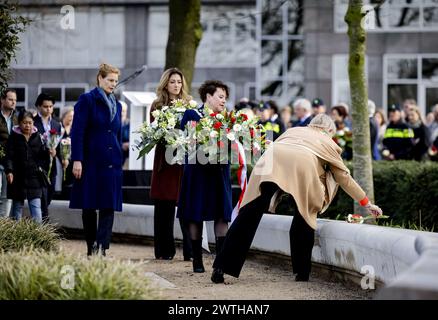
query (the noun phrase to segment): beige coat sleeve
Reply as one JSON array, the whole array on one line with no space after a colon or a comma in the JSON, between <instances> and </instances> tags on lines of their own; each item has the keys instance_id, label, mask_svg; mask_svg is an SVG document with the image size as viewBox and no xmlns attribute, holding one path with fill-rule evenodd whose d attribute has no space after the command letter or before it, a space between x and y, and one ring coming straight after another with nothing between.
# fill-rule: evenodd
<instances>
[{"instance_id":1,"label":"beige coat sleeve","mask_svg":"<svg viewBox=\"0 0 438 320\"><path fill-rule=\"evenodd\" d=\"M364 198L366 197L366 193L364 191L352 177L349 173L343 170L333 166L331 166L330 170L333 174L336 181L346 193L356 201L358 202Z\"/></svg>"}]
</instances>

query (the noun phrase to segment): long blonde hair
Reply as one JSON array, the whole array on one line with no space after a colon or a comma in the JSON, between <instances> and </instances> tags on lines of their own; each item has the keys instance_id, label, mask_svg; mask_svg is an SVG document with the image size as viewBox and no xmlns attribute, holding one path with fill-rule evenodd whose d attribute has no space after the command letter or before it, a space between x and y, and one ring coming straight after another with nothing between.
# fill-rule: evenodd
<instances>
[{"instance_id":1,"label":"long blonde hair","mask_svg":"<svg viewBox=\"0 0 438 320\"><path fill-rule=\"evenodd\" d=\"M157 108L161 108L162 106L167 105L171 102L168 91L166 88L169 82L170 78L173 74L177 74L181 77L182 81L182 85L181 90L177 98L177 99L181 99L189 102L192 98L187 92L187 84L184 76L182 72L177 68L170 68L165 70L162 75L158 86L156 91L157 97L154 101L152 106L152 110Z\"/></svg>"}]
</instances>

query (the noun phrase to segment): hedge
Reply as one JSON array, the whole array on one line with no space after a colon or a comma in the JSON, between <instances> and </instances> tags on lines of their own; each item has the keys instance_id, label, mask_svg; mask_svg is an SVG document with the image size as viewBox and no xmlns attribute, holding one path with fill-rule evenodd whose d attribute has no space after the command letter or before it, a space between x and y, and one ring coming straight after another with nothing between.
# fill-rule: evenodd
<instances>
[{"instance_id":1,"label":"hedge","mask_svg":"<svg viewBox=\"0 0 438 320\"><path fill-rule=\"evenodd\" d=\"M398 161L373 161L373 175L375 199L375 203L382 208L384 214L390 216L390 221L383 220L383 223L395 226L399 225L404 226L410 225L418 227L428 230L438 230L438 163L434 162ZM329 208L324 214L319 217L323 218L336 219L343 218L353 211L354 203L352 199L340 188L337 195ZM287 197L283 197L285 201L281 202L277 208L276 214L290 215L291 211L287 203ZM237 178L235 177L236 167L232 167L233 183L237 183ZM352 170L351 162L346 164ZM249 173L252 168L248 168Z\"/></svg>"}]
</instances>

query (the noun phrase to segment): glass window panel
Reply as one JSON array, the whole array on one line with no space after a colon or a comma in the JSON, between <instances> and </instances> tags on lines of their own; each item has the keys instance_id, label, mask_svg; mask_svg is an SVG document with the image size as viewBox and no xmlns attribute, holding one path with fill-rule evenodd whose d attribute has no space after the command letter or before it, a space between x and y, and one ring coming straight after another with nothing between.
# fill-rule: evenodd
<instances>
[{"instance_id":1,"label":"glass window panel","mask_svg":"<svg viewBox=\"0 0 438 320\"><path fill-rule=\"evenodd\" d=\"M282 41L272 40L262 40L262 48L261 79L271 79L275 78L282 77L283 73L282 64L283 66L283 59L282 52L283 50L282 45Z\"/></svg>"},{"instance_id":2,"label":"glass window panel","mask_svg":"<svg viewBox=\"0 0 438 320\"><path fill-rule=\"evenodd\" d=\"M261 84L261 95L264 96L269 96L273 97L282 95L283 91L282 84L283 86L283 81L279 80L274 80L276 81L263 81Z\"/></svg>"},{"instance_id":3,"label":"glass window panel","mask_svg":"<svg viewBox=\"0 0 438 320\"><path fill-rule=\"evenodd\" d=\"M403 101L407 99L413 99L417 100L417 85L415 84L389 84L388 87L388 103L387 107L388 107L394 104L397 104L401 106L403 105Z\"/></svg>"},{"instance_id":4,"label":"glass window panel","mask_svg":"<svg viewBox=\"0 0 438 320\"><path fill-rule=\"evenodd\" d=\"M387 60L388 64L387 65L387 75L388 79L417 79L417 59L415 58L410 59L400 58L392 58Z\"/></svg>"},{"instance_id":5,"label":"glass window panel","mask_svg":"<svg viewBox=\"0 0 438 320\"><path fill-rule=\"evenodd\" d=\"M17 87L9 86L8 88L14 89L16 91L17 99L17 104L23 105L24 102L25 104L25 92L26 92L25 88L21 87Z\"/></svg>"},{"instance_id":6,"label":"glass window panel","mask_svg":"<svg viewBox=\"0 0 438 320\"><path fill-rule=\"evenodd\" d=\"M389 27L419 27L420 24L419 21L420 8L401 7L399 8L393 6L389 12L388 19Z\"/></svg>"},{"instance_id":7,"label":"glass window panel","mask_svg":"<svg viewBox=\"0 0 438 320\"><path fill-rule=\"evenodd\" d=\"M422 61L422 75L423 79L428 79L434 81L438 81L438 58L423 58Z\"/></svg>"},{"instance_id":8,"label":"glass window panel","mask_svg":"<svg viewBox=\"0 0 438 320\"><path fill-rule=\"evenodd\" d=\"M295 40L293 41L288 41L288 71L287 78L289 82L303 81L304 71L304 64L303 45L303 41L299 40Z\"/></svg>"},{"instance_id":9,"label":"glass window panel","mask_svg":"<svg viewBox=\"0 0 438 320\"><path fill-rule=\"evenodd\" d=\"M281 35L283 26L282 15L282 6L286 2L282 0L262 0L262 22L261 20L262 27L262 35Z\"/></svg>"},{"instance_id":10,"label":"glass window panel","mask_svg":"<svg viewBox=\"0 0 438 320\"><path fill-rule=\"evenodd\" d=\"M17 61L19 66L29 66L33 65L44 66L94 66L105 59L118 66L123 66L125 49L124 42L124 7L113 7L109 10L98 7L80 7L75 10L75 29L61 30L59 10L49 8L45 8L43 13L36 14L31 12L25 14L34 20L23 34Z\"/></svg>"},{"instance_id":11,"label":"glass window panel","mask_svg":"<svg viewBox=\"0 0 438 320\"><path fill-rule=\"evenodd\" d=\"M78 97L85 92L85 89L83 88L65 88L65 100L68 101L76 101L80 98Z\"/></svg>"},{"instance_id":12,"label":"glass window panel","mask_svg":"<svg viewBox=\"0 0 438 320\"><path fill-rule=\"evenodd\" d=\"M438 87L430 87L426 88L426 114L432 111L433 106L437 104L438 104Z\"/></svg>"},{"instance_id":13,"label":"glass window panel","mask_svg":"<svg viewBox=\"0 0 438 320\"><path fill-rule=\"evenodd\" d=\"M293 35L301 35L302 33L303 23L304 23L303 19L299 19L299 15L303 15L304 14L302 6L302 3L299 1L287 1L288 9L288 22L287 26L288 30L288 34Z\"/></svg>"},{"instance_id":14,"label":"glass window panel","mask_svg":"<svg viewBox=\"0 0 438 320\"><path fill-rule=\"evenodd\" d=\"M423 14L424 18L424 22L423 23L425 27L437 27L438 25L438 5L437 3L437 7L427 7L422 10L424 10Z\"/></svg>"},{"instance_id":15,"label":"glass window panel","mask_svg":"<svg viewBox=\"0 0 438 320\"><path fill-rule=\"evenodd\" d=\"M41 93L45 93L51 96L55 99L55 102L62 102L62 88L47 87L43 87L42 89L41 87Z\"/></svg>"}]
</instances>

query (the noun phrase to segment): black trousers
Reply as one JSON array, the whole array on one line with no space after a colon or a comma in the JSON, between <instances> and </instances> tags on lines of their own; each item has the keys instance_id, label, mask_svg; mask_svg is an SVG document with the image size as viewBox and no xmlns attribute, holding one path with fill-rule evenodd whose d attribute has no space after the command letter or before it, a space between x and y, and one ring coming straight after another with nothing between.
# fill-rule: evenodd
<instances>
[{"instance_id":1,"label":"black trousers","mask_svg":"<svg viewBox=\"0 0 438 320\"><path fill-rule=\"evenodd\" d=\"M97 214L95 209L83 209L82 218L83 224L87 245L89 248L96 242L98 246L108 250L111 238L114 219L114 209L99 209L99 219L97 219Z\"/></svg>"},{"instance_id":2,"label":"black trousers","mask_svg":"<svg viewBox=\"0 0 438 320\"><path fill-rule=\"evenodd\" d=\"M277 185L270 182L266 182L261 184L261 196L246 205L240 209L239 214L228 231L221 252L217 255L213 265L214 268L221 268L225 273L238 278L242 268L259 224L264 213L268 210L271 198L278 189ZM295 210L295 215L289 233L290 237L291 255L293 268L293 272L304 276L310 274L311 264L311 254L314 242L314 230L306 223L297 210Z\"/></svg>"},{"instance_id":3,"label":"black trousers","mask_svg":"<svg viewBox=\"0 0 438 320\"><path fill-rule=\"evenodd\" d=\"M175 253L176 253L174 235L174 226L176 201L155 200L154 217L154 254L157 259L165 257L174 257ZM179 221L183 237L183 252L184 258L192 258L192 251L188 229L188 225L183 219L179 219Z\"/></svg>"},{"instance_id":4,"label":"black trousers","mask_svg":"<svg viewBox=\"0 0 438 320\"><path fill-rule=\"evenodd\" d=\"M43 221L48 222L49 220L49 213L48 208L53 198L54 192L54 186L56 182L56 178L51 179L51 185L50 185L46 187L42 187L41 205L42 215Z\"/></svg>"}]
</instances>

